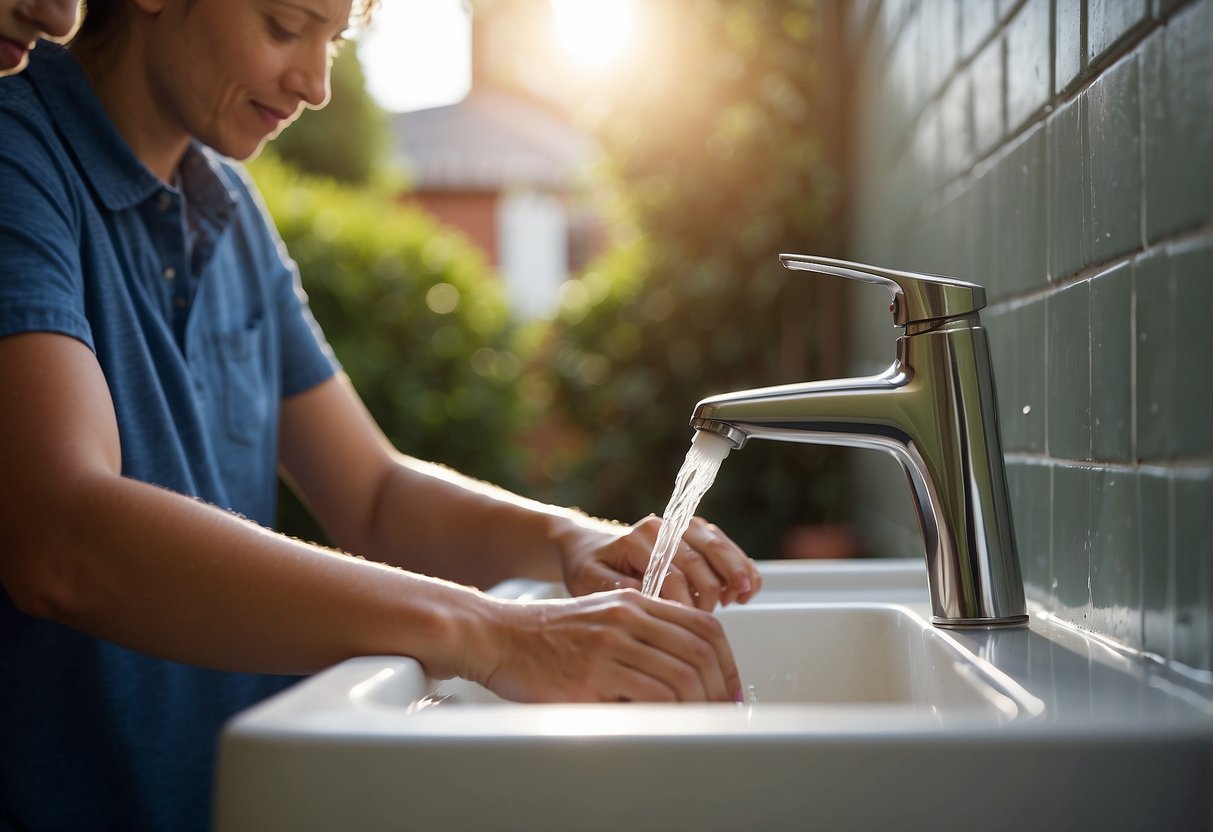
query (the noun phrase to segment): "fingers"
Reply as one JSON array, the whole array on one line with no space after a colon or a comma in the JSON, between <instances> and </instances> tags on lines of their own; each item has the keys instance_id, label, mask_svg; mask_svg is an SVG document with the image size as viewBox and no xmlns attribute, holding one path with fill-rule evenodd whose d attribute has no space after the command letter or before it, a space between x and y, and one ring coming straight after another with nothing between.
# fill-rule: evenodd
<instances>
[{"instance_id":1,"label":"fingers","mask_svg":"<svg viewBox=\"0 0 1213 832\"><path fill-rule=\"evenodd\" d=\"M707 698L718 701L734 701L741 688L740 675L731 649L718 620L707 613L661 599L645 599L654 618L675 625L654 629L651 644L678 657L696 668L705 687Z\"/></svg>"},{"instance_id":2,"label":"fingers","mask_svg":"<svg viewBox=\"0 0 1213 832\"><path fill-rule=\"evenodd\" d=\"M734 701L740 688L740 679L732 653L719 623L710 615L667 600L645 598L634 592L618 593L616 604L604 618L619 626L614 632L599 634L600 645L610 645L599 651L602 658L617 661L626 672L614 674L613 679L622 687L609 690L619 698L631 700L647 699L653 701ZM664 694L654 683L666 688Z\"/></svg>"},{"instance_id":3,"label":"fingers","mask_svg":"<svg viewBox=\"0 0 1213 832\"><path fill-rule=\"evenodd\" d=\"M661 596L706 611L714 610L717 605L748 601L761 589L762 579L756 565L735 543L716 526L696 516L691 522L681 541L662 586ZM600 543L564 560L566 583L574 595L624 588L639 588L661 528L662 518L651 515L635 523L626 533L614 537L604 545Z\"/></svg>"},{"instance_id":4,"label":"fingers","mask_svg":"<svg viewBox=\"0 0 1213 832\"><path fill-rule=\"evenodd\" d=\"M705 559L689 544L684 541L680 545L680 549L675 558L676 566L671 568L662 587L662 597L706 611L712 611L722 599L725 587Z\"/></svg>"},{"instance_id":5,"label":"fingers","mask_svg":"<svg viewBox=\"0 0 1213 832\"><path fill-rule=\"evenodd\" d=\"M717 602L726 606L734 602L747 603L762 587L762 577L753 561L717 526L700 517L692 520L674 562L687 586L687 594L698 609L712 610ZM669 584L672 578L675 592L679 582L672 569ZM667 594L671 598L678 598L673 594Z\"/></svg>"},{"instance_id":6,"label":"fingers","mask_svg":"<svg viewBox=\"0 0 1213 832\"><path fill-rule=\"evenodd\" d=\"M665 600L648 598L632 590L591 595L563 601L515 602L504 619L524 622L507 630L508 647L483 683L501 696L528 701L735 701L741 686L736 664L719 622L710 614Z\"/></svg>"}]
</instances>

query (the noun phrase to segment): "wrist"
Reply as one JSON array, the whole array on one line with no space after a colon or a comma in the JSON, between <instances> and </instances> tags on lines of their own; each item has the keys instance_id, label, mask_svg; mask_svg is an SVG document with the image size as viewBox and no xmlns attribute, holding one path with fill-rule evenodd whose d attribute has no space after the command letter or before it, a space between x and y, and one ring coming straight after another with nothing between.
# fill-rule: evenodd
<instances>
[{"instance_id":1,"label":"wrist","mask_svg":"<svg viewBox=\"0 0 1213 832\"><path fill-rule=\"evenodd\" d=\"M571 510L566 514L552 517L546 537L556 549L561 560L570 552L581 548L587 539L601 543L603 536L611 538L622 536L628 531L628 526L619 522L596 518Z\"/></svg>"},{"instance_id":2,"label":"wrist","mask_svg":"<svg viewBox=\"0 0 1213 832\"><path fill-rule=\"evenodd\" d=\"M466 597L450 600L438 614L438 627L433 644L437 647L432 664L422 661L428 674L436 678L450 678L456 676L483 684L499 664L504 651L505 636L504 631L508 625L502 602L474 589L466 588Z\"/></svg>"}]
</instances>

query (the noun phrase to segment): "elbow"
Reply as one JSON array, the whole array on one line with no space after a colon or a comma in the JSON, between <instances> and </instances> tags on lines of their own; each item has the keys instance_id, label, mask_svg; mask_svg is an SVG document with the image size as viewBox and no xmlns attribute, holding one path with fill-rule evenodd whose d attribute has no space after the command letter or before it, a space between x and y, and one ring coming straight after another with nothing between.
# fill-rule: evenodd
<instances>
[{"instance_id":1,"label":"elbow","mask_svg":"<svg viewBox=\"0 0 1213 832\"><path fill-rule=\"evenodd\" d=\"M87 583L78 574L78 570L65 564L64 559L57 557L51 548L45 546L13 545L7 540L3 546L4 564L0 580L6 593L13 604L23 614L36 618L68 624L78 619L85 602L82 587Z\"/></svg>"}]
</instances>

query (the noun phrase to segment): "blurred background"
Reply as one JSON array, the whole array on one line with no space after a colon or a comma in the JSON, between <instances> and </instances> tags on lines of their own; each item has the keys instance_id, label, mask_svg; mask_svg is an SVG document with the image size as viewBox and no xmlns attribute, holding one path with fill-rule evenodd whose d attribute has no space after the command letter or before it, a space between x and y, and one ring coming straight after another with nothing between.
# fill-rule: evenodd
<instances>
[{"instance_id":1,"label":"blurred background","mask_svg":"<svg viewBox=\"0 0 1213 832\"><path fill-rule=\"evenodd\" d=\"M297 264L314 310L355 385L397 448L537 498L628 522L663 510L693 434L687 421L698 399L723 391L842 375L846 364L841 287L789 273L778 264L778 253L844 254L845 80L838 71L838 22L813 0L738 3L730 0L389 0L369 30L357 33L335 62L331 105L306 114L250 166ZM853 556L863 551L846 514L847 474L834 449L755 442L728 459L700 509L756 558ZM280 511L286 532L324 539L288 493Z\"/></svg>"},{"instance_id":2,"label":"blurred background","mask_svg":"<svg viewBox=\"0 0 1213 832\"><path fill-rule=\"evenodd\" d=\"M539 498L626 521L663 511L692 435L686 421L700 398L732 389L881 372L893 358L887 291L783 271L776 255L796 251L968 278L987 288L983 312L998 388L998 414L1019 555L1028 596L1062 619L1206 676L1213 670L1213 333L1206 323L1213 288L1213 0L386 0L375 28L359 35L335 66L333 104L289 129L254 166L323 324L353 379L399 448ZM700 509L758 558L922 554L923 543L900 466L887 454L754 441L727 459ZM297 506L283 505L285 527L313 536Z\"/></svg>"}]
</instances>

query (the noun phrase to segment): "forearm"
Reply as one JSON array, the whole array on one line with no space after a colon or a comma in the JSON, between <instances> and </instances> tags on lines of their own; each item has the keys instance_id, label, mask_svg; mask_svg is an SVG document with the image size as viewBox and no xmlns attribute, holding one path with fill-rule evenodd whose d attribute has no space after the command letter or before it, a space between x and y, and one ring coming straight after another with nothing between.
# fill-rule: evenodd
<instances>
[{"instance_id":1,"label":"forearm","mask_svg":"<svg viewBox=\"0 0 1213 832\"><path fill-rule=\"evenodd\" d=\"M467 649L482 639L490 601L469 589L295 541L197 501L146 484L115 476L84 478L71 492L72 524L46 533L43 589L24 596L33 599L33 612L134 649L169 659L221 669L282 673L309 673L356 654L401 654L415 656L435 676L456 675Z\"/></svg>"},{"instance_id":2,"label":"forearm","mask_svg":"<svg viewBox=\"0 0 1213 832\"><path fill-rule=\"evenodd\" d=\"M400 455L381 481L369 534L363 545L368 556L417 571L484 588L510 577L521 576L553 581L561 578L559 548L572 536L587 533L599 535L623 534L624 527L589 517L577 511L544 504L467 477L440 466Z\"/></svg>"}]
</instances>

